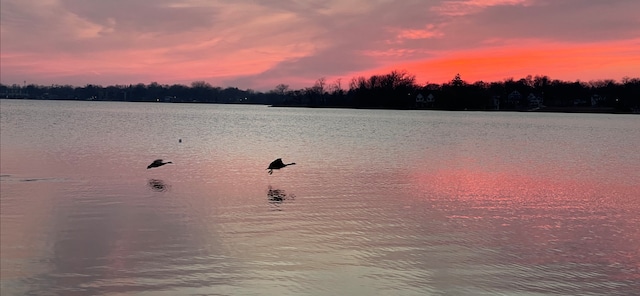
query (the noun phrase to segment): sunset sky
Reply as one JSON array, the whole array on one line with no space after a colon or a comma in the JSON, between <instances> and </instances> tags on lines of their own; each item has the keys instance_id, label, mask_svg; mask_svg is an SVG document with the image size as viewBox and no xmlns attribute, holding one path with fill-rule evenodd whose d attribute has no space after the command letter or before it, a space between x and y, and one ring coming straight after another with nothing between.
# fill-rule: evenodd
<instances>
[{"instance_id":1,"label":"sunset sky","mask_svg":"<svg viewBox=\"0 0 640 296\"><path fill-rule=\"evenodd\" d=\"M625 76L640 77L640 0L338 0L120 0L98 1L76 0L0 0L1 22L0 82L4 84L68 84L78 86L89 84L103 85L149 83L190 85L194 81L205 81L215 86L267 91L282 83L296 89L310 86L323 76L329 84L341 79L343 89L353 77L387 73L392 70L404 70L415 75L418 83L440 83L450 80L459 72L465 81L499 81L511 77L517 79L530 75L547 75L553 79L585 81L603 79L621 80Z\"/></svg>"}]
</instances>

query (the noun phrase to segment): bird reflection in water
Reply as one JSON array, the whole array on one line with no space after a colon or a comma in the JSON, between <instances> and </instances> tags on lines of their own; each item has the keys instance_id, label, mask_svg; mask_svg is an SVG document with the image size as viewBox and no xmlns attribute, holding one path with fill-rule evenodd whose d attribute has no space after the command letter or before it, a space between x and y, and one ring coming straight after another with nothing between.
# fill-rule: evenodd
<instances>
[{"instance_id":1,"label":"bird reflection in water","mask_svg":"<svg viewBox=\"0 0 640 296\"><path fill-rule=\"evenodd\" d=\"M296 195L292 194L287 194L284 190L280 189L275 189L274 190L272 186L270 186L269 185L267 194L268 200L268 202L273 205L278 205L283 203L284 201L289 200L294 200Z\"/></svg>"},{"instance_id":2,"label":"bird reflection in water","mask_svg":"<svg viewBox=\"0 0 640 296\"><path fill-rule=\"evenodd\" d=\"M157 179L149 179L148 181L148 185L151 190L158 192L164 192L169 190L170 186L171 185L166 184L163 180Z\"/></svg>"}]
</instances>

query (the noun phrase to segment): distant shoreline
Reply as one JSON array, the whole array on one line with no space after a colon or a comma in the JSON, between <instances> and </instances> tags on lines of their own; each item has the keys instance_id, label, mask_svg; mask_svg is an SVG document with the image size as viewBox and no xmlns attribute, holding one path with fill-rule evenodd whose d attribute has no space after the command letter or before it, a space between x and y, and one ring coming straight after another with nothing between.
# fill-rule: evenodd
<instances>
[{"instance_id":1,"label":"distant shoreline","mask_svg":"<svg viewBox=\"0 0 640 296\"><path fill-rule=\"evenodd\" d=\"M551 113L584 113L607 114L640 114L640 110L634 111L629 111L619 110L613 107L588 107L578 106L556 107L545 107L533 109L503 109L499 110L481 109L452 110L450 109L424 108L397 108L375 107L365 107L343 106L310 106L298 105L274 104L269 107L310 108L324 108L347 109L379 110L413 110L436 111L446 111L457 112L462 111L473 112L477 111L482 112L528 112Z\"/></svg>"},{"instance_id":2,"label":"distant shoreline","mask_svg":"<svg viewBox=\"0 0 640 296\"><path fill-rule=\"evenodd\" d=\"M284 104L268 104L246 103L226 103L204 102L169 102L129 101L101 100L56 99L26 98L0 98L0 100L18 100L41 101L71 101L94 102L122 102L156 104L160 103L183 104L207 104L230 105L259 105L278 108L286 107L291 108L296 108L349 109L378 110L414 110L437 111L452 111L450 112L465 111L496 112L531 112L554 113L579 113L612 114L640 114L640 110L632 110L628 111L617 109L613 107L599 107L577 106L569 106L561 107L557 106L549 107L544 107L532 109L502 109L498 110L484 109L470 109L460 110L429 108L399 108L377 107L338 106L334 105L306 105Z\"/></svg>"},{"instance_id":3,"label":"distant shoreline","mask_svg":"<svg viewBox=\"0 0 640 296\"><path fill-rule=\"evenodd\" d=\"M334 108L403 110L482 111L579 113L640 114L640 78L625 77L621 83L611 80L602 80L586 82L568 82L537 75L516 80L512 78L494 82L477 81L473 83L465 82L458 73L451 81L440 84L429 83L424 85L416 83L415 76L405 71L394 70L387 74L353 78L345 90L339 80L332 84L321 78L312 86L302 89L291 89L285 84L280 84L270 91L262 92L249 89L243 90L233 87L215 87L203 81L196 81L189 86L177 84L171 85L161 85L157 83L103 86L97 85L76 86L66 85L41 86L37 85L0 85L0 98L62 100L152 102L232 104L249 104L279 107Z\"/></svg>"}]
</instances>

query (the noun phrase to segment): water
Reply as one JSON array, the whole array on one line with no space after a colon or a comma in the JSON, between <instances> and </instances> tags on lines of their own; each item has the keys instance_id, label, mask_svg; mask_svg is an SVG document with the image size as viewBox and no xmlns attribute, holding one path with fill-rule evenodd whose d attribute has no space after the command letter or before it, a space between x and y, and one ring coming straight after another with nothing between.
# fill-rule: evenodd
<instances>
[{"instance_id":1,"label":"water","mask_svg":"<svg viewBox=\"0 0 640 296\"><path fill-rule=\"evenodd\" d=\"M1 101L0 105L1 295L594 295L637 295L640 287L640 117L632 115L458 112L278 108L255 106L105 102ZM297 164L267 175L266 166L278 157ZM147 171L146 166L158 157L174 163Z\"/></svg>"}]
</instances>

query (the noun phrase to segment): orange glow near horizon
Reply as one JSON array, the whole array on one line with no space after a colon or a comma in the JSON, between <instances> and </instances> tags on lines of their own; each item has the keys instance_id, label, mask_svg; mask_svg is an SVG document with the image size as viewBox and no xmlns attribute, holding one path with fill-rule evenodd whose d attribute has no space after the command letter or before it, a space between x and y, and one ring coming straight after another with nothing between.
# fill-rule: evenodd
<instances>
[{"instance_id":1,"label":"orange glow near horizon","mask_svg":"<svg viewBox=\"0 0 640 296\"><path fill-rule=\"evenodd\" d=\"M348 80L354 77L381 74L396 70L405 70L410 74L416 75L417 84L449 82L458 72L469 83L481 80L487 82L501 81L508 78L518 79L531 75L545 75L551 78L570 81L579 80L585 81L605 79L619 80L625 76L636 77L640 68L640 39L621 42L578 44L545 44L541 42L524 41L522 45L484 48L446 53L432 52L433 58L418 60L403 60L404 50L395 48L388 53L375 51L364 53L371 56L379 56L382 66L372 69L332 76L325 76L329 82L340 78ZM265 47L256 54L256 49L240 49L221 58L214 56L204 56L200 59L189 58L175 60L169 57L177 52L186 56L189 51L189 47L164 48L95 53L78 56L65 54L54 56L38 57L23 53L2 52L3 68L16 69L37 77L35 84L67 84L58 82L63 77L84 75L98 84L129 84L158 82L162 84L182 84L202 79L216 86L237 86L233 85L221 85L216 81L227 78L256 75L269 70L282 61L312 54L313 50L310 44L295 48ZM270 84L285 83L297 88L313 85L318 77L305 79L297 76L286 76L264 79L262 88L257 85L258 90L267 90ZM416 52L407 49L408 55ZM7 84L20 82L2 81Z\"/></svg>"},{"instance_id":2,"label":"orange glow near horizon","mask_svg":"<svg viewBox=\"0 0 640 296\"><path fill-rule=\"evenodd\" d=\"M232 55L219 60L214 57L205 57L200 60L173 61L166 58L166 50L157 49L153 50L134 50L123 52L109 52L88 56L78 56L64 55L53 57L37 62L31 55L23 54L2 53L3 63L10 67L20 68L24 71L54 82L61 77L75 75L87 75L95 78L98 85L102 76L110 75L128 77L140 77L134 81L122 81L106 84L123 84L148 83L154 81L171 84L187 81L208 80L202 77L220 77L248 75L265 71L282 59L273 53L255 54L246 50L240 50Z\"/></svg>"},{"instance_id":3,"label":"orange glow near horizon","mask_svg":"<svg viewBox=\"0 0 640 296\"><path fill-rule=\"evenodd\" d=\"M538 44L529 41L523 46L513 47L490 48L452 53L428 60L403 64L402 68L414 74L420 79L425 79L437 83L447 82L453 78L456 73L460 73L463 79L470 83L481 80L486 82L501 81L508 78L518 79L530 75L546 75L553 79L590 81L588 80L610 79L619 80L625 76L635 77L639 74L637 69L640 69L640 39L624 42L600 43L592 44Z\"/></svg>"}]
</instances>

